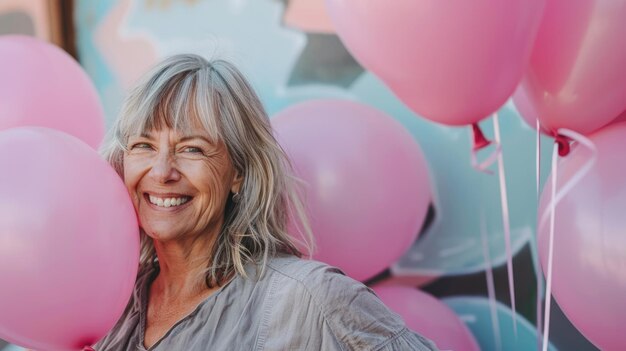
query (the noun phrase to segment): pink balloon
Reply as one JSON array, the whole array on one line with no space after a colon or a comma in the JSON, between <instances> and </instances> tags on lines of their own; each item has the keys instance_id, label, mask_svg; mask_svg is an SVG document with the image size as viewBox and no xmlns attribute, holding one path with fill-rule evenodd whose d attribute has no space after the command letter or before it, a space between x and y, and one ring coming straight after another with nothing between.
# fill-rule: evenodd
<instances>
[{"instance_id":1,"label":"pink balloon","mask_svg":"<svg viewBox=\"0 0 626 351\"><path fill-rule=\"evenodd\" d=\"M548 2L532 54L528 71L522 82L522 87L540 117L544 128L553 131L559 128L568 128L584 134L588 134L607 124L626 109L626 28L626 0L553 0Z\"/></svg>"},{"instance_id":2,"label":"pink balloon","mask_svg":"<svg viewBox=\"0 0 626 351\"><path fill-rule=\"evenodd\" d=\"M298 176L307 182L305 197L318 250L314 258L339 267L355 279L364 280L383 270L399 259L416 238L424 220L431 198L427 165L419 146L403 126L382 112L357 102L334 100L319 100L298 104L279 113L272 121L281 144L291 158Z\"/></svg>"},{"instance_id":3,"label":"pink balloon","mask_svg":"<svg viewBox=\"0 0 626 351\"><path fill-rule=\"evenodd\" d=\"M103 139L104 131L104 113L97 93L94 86L87 75L73 58L57 47L31 37L13 36L0 36L0 130L22 126L41 126L60 130L80 138L92 147L97 148Z\"/></svg>"},{"instance_id":4,"label":"pink balloon","mask_svg":"<svg viewBox=\"0 0 626 351\"><path fill-rule=\"evenodd\" d=\"M338 34L346 46L362 65L377 75L415 112L433 121L450 125L465 125L477 122L499 109L511 95L521 79L528 62L533 41L542 15L545 0L476 0L470 1L410 0L340 0L326 0Z\"/></svg>"},{"instance_id":5,"label":"pink balloon","mask_svg":"<svg viewBox=\"0 0 626 351\"><path fill-rule=\"evenodd\" d=\"M620 123L603 128L589 137L597 146L597 159L593 167L557 205L555 215L555 224L553 266L553 295L561 308L575 327L601 350L626 350L626 335L623 330L626 323L626 166L626 123ZM590 158L590 152L579 146L573 149L572 153L561 160L558 166L557 192L567 181L573 177ZM549 238L549 220L538 229L538 244L543 269L547 273L547 265ZM548 210L551 193L551 182L549 179L542 193L539 211L539 218Z\"/></svg>"},{"instance_id":6,"label":"pink balloon","mask_svg":"<svg viewBox=\"0 0 626 351\"><path fill-rule=\"evenodd\" d=\"M83 346L92 344L104 336L122 314L131 294L138 268L139 240L138 226L133 206L125 187L117 173L88 145L69 135L51 129L34 127L21 127L0 132L0 270L0 338L19 345L37 350L80 350Z\"/></svg>"},{"instance_id":7,"label":"pink balloon","mask_svg":"<svg viewBox=\"0 0 626 351\"><path fill-rule=\"evenodd\" d=\"M442 350L467 351L480 351L479 345L467 327L459 318L453 310L433 296L414 288L395 286L388 286L380 287L376 286L372 289L388 307L402 317L409 328L417 332L436 343L437 347Z\"/></svg>"}]
</instances>

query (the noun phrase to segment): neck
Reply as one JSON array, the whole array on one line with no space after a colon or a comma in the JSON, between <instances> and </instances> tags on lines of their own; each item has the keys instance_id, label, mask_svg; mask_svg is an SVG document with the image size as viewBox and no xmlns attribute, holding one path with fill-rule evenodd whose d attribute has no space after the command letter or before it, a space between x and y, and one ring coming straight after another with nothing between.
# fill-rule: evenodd
<instances>
[{"instance_id":1,"label":"neck","mask_svg":"<svg viewBox=\"0 0 626 351\"><path fill-rule=\"evenodd\" d=\"M208 289L206 285L205 276L205 272L208 265L212 258L211 254L217 233L199 235L198 237L162 242L154 239L154 244L159 262L160 270L158 275L153 284L153 288L165 299L170 300L183 299L205 293Z\"/></svg>"}]
</instances>

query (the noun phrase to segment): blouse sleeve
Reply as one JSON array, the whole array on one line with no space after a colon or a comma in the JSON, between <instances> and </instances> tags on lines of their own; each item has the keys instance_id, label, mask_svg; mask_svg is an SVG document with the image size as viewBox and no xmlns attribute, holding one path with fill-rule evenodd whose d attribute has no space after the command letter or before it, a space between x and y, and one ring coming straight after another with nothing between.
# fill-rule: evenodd
<instances>
[{"instance_id":1,"label":"blouse sleeve","mask_svg":"<svg viewBox=\"0 0 626 351\"><path fill-rule=\"evenodd\" d=\"M268 326L270 330L281 331L280 335L268 336L266 346L272 345L271 340L278 341L282 339L279 346L299 347L300 350L318 349L331 350L365 350L402 351L406 350L427 351L438 350L434 343L406 328L401 318L386 307L373 291L361 283L346 276L338 269L315 261L309 261L297 267L285 267L280 271L282 278L277 282L270 315L268 315ZM273 345L263 350L277 350L279 345ZM295 338L298 342L293 344Z\"/></svg>"}]
</instances>

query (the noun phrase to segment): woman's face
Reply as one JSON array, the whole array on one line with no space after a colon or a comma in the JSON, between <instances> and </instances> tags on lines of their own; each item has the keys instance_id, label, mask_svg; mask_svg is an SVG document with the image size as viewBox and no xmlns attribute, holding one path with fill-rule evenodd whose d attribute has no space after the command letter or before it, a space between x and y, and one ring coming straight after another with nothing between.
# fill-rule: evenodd
<instances>
[{"instance_id":1,"label":"woman's face","mask_svg":"<svg viewBox=\"0 0 626 351\"><path fill-rule=\"evenodd\" d=\"M211 144L206 132L199 128L189 135L183 134L166 127L159 130L153 130L146 134L130 136L128 143L128 150L124 156L124 180L138 214L140 225L149 236L162 242L210 233L217 233L223 222L225 205L230 191L238 192L241 179L237 176L224 144Z\"/></svg>"}]
</instances>

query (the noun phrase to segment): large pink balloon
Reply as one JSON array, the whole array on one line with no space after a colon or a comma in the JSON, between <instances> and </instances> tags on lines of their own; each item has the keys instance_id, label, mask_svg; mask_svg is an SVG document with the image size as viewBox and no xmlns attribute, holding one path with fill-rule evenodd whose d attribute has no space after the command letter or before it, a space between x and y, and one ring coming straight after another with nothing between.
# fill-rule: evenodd
<instances>
[{"instance_id":1,"label":"large pink balloon","mask_svg":"<svg viewBox=\"0 0 626 351\"><path fill-rule=\"evenodd\" d=\"M547 3L544 17L537 36L528 71L523 80L521 88L525 90L529 100L540 117L542 126L548 130L555 131L559 128L568 128L587 135L610 122L626 109L626 26L626 0L552 0Z\"/></svg>"},{"instance_id":2,"label":"large pink balloon","mask_svg":"<svg viewBox=\"0 0 626 351\"><path fill-rule=\"evenodd\" d=\"M319 100L299 104L282 111L272 121L281 144L291 158L297 173L306 183L306 202L318 248L315 258L339 267L355 279L364 280L383 270L400 258L416 238L424 220L431 197L429 182L428 168L419 146L408 132L397 122L382 112L360 103L337 100Z\"/></svg>"},{"instance_id":3,"label":"large pink balloon","mask_svg":"<svg viewBox=\"0 0 626 351\"><path fill-rule=\"evenodd\" d=\"M626 350L626 335L623 330L626 323L626 156L626 122L606 127L590 136L597 148L597 161L590 171L557 205L555 215L555 226L553 268L553 295L563 311L581 333L602 350ZM581 147L577 147L558 164L557 191L580 170L581 166L589 160L590 152ZM538 238L539 251L543 268L546 273L549 241L549 220L539 228ZM547 181L541 197L539 218L548 210L551 192L551 181Z\"/></svg>"},{"instance_id":4,"label":"large pink balloon","mask_svg":"<svg viewBox=\"0 0 626 351\"><path fill-rule=\"evenodd\" d=\"M121 315L130 297L138 267L139 241L137 220L131 201L124 185L117 173L88 145L69 135L47 128L23 127L0 131L0 268L0 338L19 345L37 350L78 350L97 341L110 329Z\"/></svg>"},{"instance_id":5,"label":"large pink balloon","mask_svg":"<svg viewBox=\"0 0 626 351\"><path fill-rule=\"evenodd\" d=\"M499 109L511 95L521 79L528 62L532 45L542 14L544 0L392 0L326 0L338 35L358 61L365 67L377 75L415 112L430 120L450 125L463 125L477 122Z\"/></svg>"},{"instance_id":6,"label":"large pink balloon","mask_svg":"<svg viewBox=\"0 0 626 351\"><path fill-rule=\"evenodd\" d=\"M104 135L104 113L97 93L94 86L87 75L73 58L57 47L34 38L23 36L0 36L0 130L22 126L41 126L60 130L80 138L94 148L98 147Z\"/></svg>"},{"instance_id":7,"label":"large pink balloon","mask_svg":"<svg viewBox=\"0 0 626 351\"><path fill-rule=\"evenodd\" d=\"M385 286L379 287L375 286L373 289L383 302L393 311L399 314L404 320L408 327L435 342L438 348L442 350L467 351L479 351L480 349L476 340L465 324L459 318L452 309L432 296L414 288L399 286Z\"/></svg>"}]
</instances>

